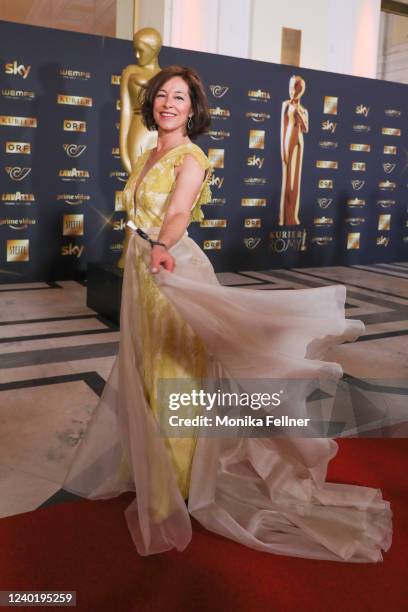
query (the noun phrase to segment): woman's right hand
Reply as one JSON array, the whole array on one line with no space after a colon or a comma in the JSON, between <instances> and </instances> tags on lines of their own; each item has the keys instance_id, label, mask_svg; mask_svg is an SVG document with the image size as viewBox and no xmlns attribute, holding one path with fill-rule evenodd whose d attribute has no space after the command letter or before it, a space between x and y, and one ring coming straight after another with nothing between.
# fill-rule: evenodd
<instances>
[{"instance_id":1,"label":"woman's right hand","mask_svg":"<svg viewBox=\"0 0 408 612\"><path fill-rule=\"evenodd\" d=\"M154 245L151 251L150 268L151 273L155 274L160 271L160 266L163 266L166 271L173 272L175 265L175 261L174 257L170 254L166 248L160 245Z\"/></svg>"}]
</instances>

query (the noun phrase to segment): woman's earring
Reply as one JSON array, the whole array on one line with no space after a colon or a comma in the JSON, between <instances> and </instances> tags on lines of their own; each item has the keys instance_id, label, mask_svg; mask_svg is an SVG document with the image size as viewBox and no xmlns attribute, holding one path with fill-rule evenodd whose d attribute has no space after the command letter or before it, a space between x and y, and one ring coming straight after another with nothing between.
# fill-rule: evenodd
<instances>
[{"instance_id":1,"label":"woman's earring","mask_svg":"<svg viewBox=\"0 0 408 612\"><path fill-rule=\"evenodd\" d=\"M188 131L192 131L191 130L193 126L193 123L191 115L188 119L187 126Z\"/></svg>"}]
</instances>

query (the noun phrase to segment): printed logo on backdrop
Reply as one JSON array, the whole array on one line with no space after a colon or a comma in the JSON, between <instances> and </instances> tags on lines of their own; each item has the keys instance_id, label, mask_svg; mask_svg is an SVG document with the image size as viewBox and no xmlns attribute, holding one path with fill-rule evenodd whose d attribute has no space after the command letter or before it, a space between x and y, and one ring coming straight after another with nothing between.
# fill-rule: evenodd
<instances>
[{"instance_id":1,"label":"printed logo on backdrop","mask_svg":"<svg viewBox=\"0 0 408 612\"><path fill-rule=\"evenodd\" d=\"M336 131L337 123L329 120L326 120L322 122L321 127L322 130L332 132L330 133L334 133Z\"/></svg>"},{"instance_id":2,"label":"printed logo on backdrop","mask_svg":"<svg viewBox=\"0 0 408 612\"><path fill-rule=\"evenodd\" d=\"M218 107L214 108L209 108L210 115L212 119L224 119L222 120L228 119L231 115L230 111L229 109L225 109Z\"/></svg>"},{"instance_id":3,"label":"printed logo on backdrop","mask_svg":"<svg viewBox=\"0 0 408 612\"><path fill-rule=\"evenodd\" d=\"M203 249L206 250L221 250L222 247L221 240L204 240L203 245Z\"/></svg>"},{"instance_id":4,"label":"printed logo on backdrop","mask_svg":"<svg viewBox=\"0 0 408 612\"><path fill-rule=\"evenodd\" d=\"M273 252L282 253L290 250L299 252L307 250L306 238L307 234L305 229L301 230L283 230L270 232L269 237L269 247Z\"/></svg>"},{"instance_id":5,"label":"printed logo on backdrop","mask_svg":"<svg viewBox=\"0 0 408 612\"><path fill-rule=\"evenodd\" d=\"M385 173L389 174L393 172L396 166L396 164L394 163L383 163L383 168L385 172Z\"/></svg>"},{"instance_id":6,"label":"printed logo on backdrop","mask_svg":"<svg viewBox=\"0 0 408 612\"><path fill-rule=\"evenodd\" d=\"M66 68L61 68L59 71L59 75L67 79L85 80L89 80L91 77L91 72L87 71L74 70Z\"/></svg>"},{"instance_id":7,"label":"printed logo on backdrop","mask_svg":"<svg viewBox=\"0 0 408 612\"><path fill-rule=\"evenodd\" d=\"M217 98L221 98L228 92L229 88L228 86L216 85L209 85L210 89L213 96Z\"/></svg>"},{"instance_id":8,"label":"printed logo on backdrop","mask_svg":"<svg viewBox=\"0 0 408 612\"><path fill-rule=\"evenodd\" d=\"M244 221L244 227L252 229L253 228L260 228L262 223L260 218L246 218Z\"/></svg>"},{"instance_id":9,"label":"printed logo on backdrop","mask_svg":"<svg viewBox=\"0 0 408 612\"><path fill-rule=\"evenodd\" d=\"M389 237L383 236L378 236L376 240L376 246L381 246L386 247L389 245L389 241L390 241Z\"/></svg>"},{"instance_id":10,"label":"printed logo on backdrop","mask_svg":"<svg viewBox=\"0 0 408 612\"><path fill-rule=\"evenodd\" d=\"M247 185L257 186L258 185L265 185L267 182L268 181L264 178L248 177L243 179L243 182Z\"/></svg>"},{"instance_id":11,"label":"printed logo on backdrop","mask_svg":"<svg viewBox=\"0 0 408 612\"><path fill-rule=\"evenodd\" d=\"M15 100L32 101L35 97L35 92L31 91L19 90L3 88L1 92L3 97L8 99Z\"/></svg>"},{"instance_id":12,"label":"printed logo on backdrop","mask_svg":"<svg viewBox=\"0 0 408 612\"><path fill-rule=\"evenodd\" d=\"M378 230L381 231L388 231L390 230L391 218L391 214L380 214L378 218Z\"/></svg>"},{"instance_id":13,"label":"printed logo on backdrop","mask_svg":"<svg viewBox=\"0 0 408 612\"><path fill-rule=\"evenodd\" d=\"M246 207L265 207L268 201L264 198L242 198L241 201L241 206Z\"/></svg>"},{"instance_id":14,"label":"printed logo on backdrop","mask_svg":"<svg viewBox=\"0 0 408 612\"><path fill-rule=\"evenodd\" d=\"M324 209L328 208L333 201L333 199L331 198L318 198L317 201L320 208Z\"/></svg>"},{"instance_id":15,"label":"printed logo on backdrop","mask_svg":"<svg viewBox=\"0 0 408 612\"><path fill-rule=\"evenodd\" d=\"M384 154L392 155L396 155L397 153L397 148L398 147L394 146L385 145L383 149Z\"/></svg>"},{"instance_id":16,"label":"printed logo on backdrop","mask_svg":"<svg viewBox=\"0 0 408 612\"><path fill-rule=\"evenodd\" d=\"M36 128L38 127L37 118L29 117L22 117L10 116L0 115L0 125L5 126L23 127Z\"/></svg>"},{"instance_id":17,"label":"printed logo on backdrop","mask_svg":"<svg viewBox=\"0 0 408 612\"><path fill-rule=\"evenodd\" d=\"M395 205L397 201L393 200L378 200L377 203L379 205L383 208L388 208Z\"/></svg>"},{"instance_id":18,"label":"printed logo on backdrop","mask_svg":"<svg viewBox=\"0 0 408 612\"><path fill-rule=\"evenodd\" d=\"M364 199L354 198L353 199L349 199L347 202L347 206L352 207L361 207L365 206L366 202Z\"/></svg>"},{"instance_id":19,"label":"printed logo on backdrop","mask_svg":"<svg viewBox=\"0 0 408 612\"><path fill-rule=\"evenodd\" d=\"M90 200L90 195L79 193L77 194L61 194L57 195L57 201L62 201L71 206L81 204Z\"/></svg>"},{"instance_id":20,"label":"printed logo on backdrop","mask_svg":"<svg viewBox=\"0 0 408 612\"><path fill-rule=\"evenodd\" d=\"M311 241L313 244L317 244L319 246L325 246L329 244L333 241L333 237L329 236L314 236L316 237L312 237Z\"/></svg>"},{"instance_id":21,"label":"printed logo on backdrop","mask_svg":"<svg viewBox=\"0 0 408 612\"><path fill-rule=\"evenodd\" d=\"M382 127L381 132L382 135L395 136L400 137L401 135L401 129L397 128L389 127Z\"/></svg>"},{"instance_id":22,"label":"printed logo on backdrop","mask_svg":"<svg viewBox=\"0 0 408 612\"><path fill-rule=\"evenodd\" d=\"M351 143L349 148L351 151L366 152L370 152L371 150L371 146L370 144L360 143Z\"/></svg>"},{"instance_id":23,"label":"printed logo on backdrop","mask_svg":"<svg viewBox=\"0 0 408 612\"><path fill-rule=\"evenodd\" d=\"M243 239L245 245L247 249L253 250L259 246L261 242L261 238L259 237L249 237Z\"/></svg>"},{"instance_id":24,"label":"printed logo on backdrop","mask_svg":"<svg viewBox=\"0 0 408 612\"><path fill-rule=\"evenodd\" d=\"M210 148L208 150L208 158L213 168L224 168L224 157L225 151L224 149Z\"/></svg>"},{"instance_id":25,"label":"printed logo on backdrop","mask_svg":"<svg viewBox=\"0 0 408 612\"><path fill-rule=\"evenodd\" d=\"M72 168L73 169L60 169L58 175L63 181L79 182L83 182L90 178L90 174L88 170Z\"/></svg>"},{"instance_id":26,"label":"printed logo on backdrop","mask_svg":"<svg viewBox=\"0 0 408 612\"><path fill-rule=\"evenodd\" d=\"M320 141L319 144L320 147L324 149L331 150L337 149L338 145L338 143L337 142L329 141Z\"/></svg>"},{"instance_id":27,"label":"printed logo on backdrop","mask_svg":"<svg viewBox=\"0 0 408 612\"><path fill-rule=\"evenodd\" d=\"M250 118L251 119L255 122L263 122L266 120L270 119L271 115L267 113L247 112L246 111L245 116L246 118Z\"/></svg>"},{"instance_id":28,"label":"printed logo on backdrop","mask_svg":"<svg viewBox=\"0 0 408 612\"><path fill-rule=\"evenodd\" d=\"M334 184L333 180L323 179L319 179L318 184L318 188L321 189L333 189Z\"/></svg>"},{"instance_id":29,"label":"printed logo on backdrop","mask_svg":"<svg viewBox=\"0 0 408 612\"><path fill-rule=\"evenodd\" d=\"M57 94L57 104L71 105L80 106L93 107L93 101L91 97L75 96L63 94Z\"/></svg>"},{"instance_id":30,"label":"printed logo on backdrop","mask_svg":"<svg viewBox=\"0 0 408 612\"><path fill-rule=\"evenodd\" d=\"M247 166L255 167L260 169L262 168L264 163L264 159L263 157L259 157L254 154L254 155L248 157L247 160Z\"/></svg>"},{"instance_id":31,"label":"printed logo on backdrop","mask_svg":"<svg viewBox=\"0 0 408 612\"><path fill-rule=\"evenodd\" d=\"M29 239L24 239L20 240L7 240L6 247L6 256L7 262L25 262L29 261Z\"/></svg>"},{"instance_id":32,"label":"printed logo on backdrop","mask_svg":"<svg viewBox=\"0 0 408 612\"><path fill-rule=\"evenodd\" d=\"M345 219L345 223L346 223L352 226L356 226L360 225L365 222L365 218L357 217L351 217Z\"/></svg>"},{"instance_id":33,"label":"printed logo on backdrop","mask_svg":"<svg viewBox=\"0 0 408 612\"><path fill-rule=\"evenodd\" d=\"M360 104L355 107L355 114L362 115L365 117L367 117L369 113L370 109L371 108L362 104Z\"/></svg>"},{"instance_id":34,"label":"printed logo on backdrop","mask_svg":"<svg viewBox=\"0 0 408 612\"><path fill-rule=\"evenodd\" d=\"M313 224L318 227L322 227L330 225L333 225L333 219L332 217L322 216L323 217L318 217L313 219Z\"/></svg>"},{"instance_id":35,"label":"printed logo on backdrop","mask_svg":"<svg viewBox=\"0 0 408 612\"><path fill-rule=\"evenodd\" d=\"M110 178L115 178L119 181L123 182L127 182L128 178L128 173L124 171L111 171L109 175Z\"/></svg>"},{"instance_id":36,"label":"printed logo on backdrop","mask_svg":"<svg viewBox=\"0 0 408 612\"><path fill-rule=\"evenodd\" d=\"M249 90L247 93L249 100L259 102L267 102L271 99L271 95L269 91L264 91L259 89L257 90Z\"/></svg>"},{"instance_id":37,"label":"printed logo on backdrop","mask_svg":"<svg viewBox=\"0 0 408 612\"><path fill-rule=\"evenodd\" d=\"M35 202L34 194L30 193L22 193L18 191L14 193L3 193L1 197L1 201L8 205L31 205L32 202Z\"/></svg>"},{"instance_id":38,"label":"printed logo on backdrop","mask_svg":"<svg viewBox=\"0 0 408 612\"><path fill-rule=\"evenodd\" d=\"M19 64L18 60L14 60L13 62L5 64L5 73L9 75L17 76L21 77L26 80L31 70L31 66L26 66L23 64Z\"/></svg>"},{"instance_id":39,"label":"printed logo on backdrop","mask_svg":"<svg viewBox=\"0 0 408 612\"><path fill-rule=\"evenodd\" d=\"M12 142L10 141L5 143L5 152L8 153L27 154L31 154L31 145L30 143L18 142Z\"/></svg>"},{"instance_id":40,"label":"printed logo on backdrop","mask_svg":"<svg viewBox=\"0 0 408 612\"><path fill-rule=\"evenodd\" d=\"M227 226L227 220L225 219L204 219L200 221L200 227L206 228L210 228L214 227L219 228L226 228Z\"/></svg>"},{"instance_id":41,"label":"printed logo on backdrop","mask_svg":"<svg viewBox=\"0 0 408 612\"><path fill-rule=\"evenodd\" d=\"M365 172L366 170L366 163L364 162L352 162L352 171L358 171Z\"/></svg>"},{"instance_id":42,"label":"printed logo on backdrop","mask_svg":"<svg viewBox=\"0 0 408 612\"><path fill-rule=\"evenodd\" d=\"M84 233L84 214L64 214L63 217L63 236L71 235L75 235L82 236Z\"/></svg>"},{"instance_id":43,"label":"printed logo on backdrop","mask_svg":"<svg viewBox=\"0 0 408 612\"><path fill-rule=\"evenodd\" d=\"M224 177L220 177L218 176L212 175L210 179L209 184L210 187L214 187L218 189L221 189L223 185L224 181Z\"/></svg>"},{"instance_id":44,"label":"printed logo on backdrop","mask_svg":"<svg viewBox=\"0 0 408 612\"><path fill-rule=\"evenodd\" d=\"M6 226L14 230L23 230L28 229L28 227L32 225L36 225L37 221L38 220L26 217L24 218L14 219L10 218L6 218L0 219L0 226Z\"/></svg>"},{"instance_id":45,"label":"printed logo on backdrop","mask_svg":"<svg viewBox=\"0 0 408 612\"><path fill-rule=\"evenodd\" d=\"M365 184L365 181L363 180L352 179L351 182L351 184L354 190L359 190L363 188Z\"/></svg>"},{"instance_id":46,"label":"printed logo on backdrop","mask_svg":"<svg viewBox=\"0 0 408 612\"><path fill-rule=\"evenodd\" d=\"M87 147L87 145L79 144L64 144L62 145L68 157L72 158L76 158L83 154Z\"/></svg>"},{"instance_id":47,"label":"printed logo on backdrop","mask_svg":"<svg viewBox=\"0 0 408 612\"><path fill-rule=\"evenodd\" d=\"M111 75L111 84L114 85L120 85L121 77L120 75Z\"/></svg>"},{"instance_id":48,"label":"printed logo on backdrop","mask_svg":"<svg viewBox=\"0 0 408 612\"><path fill-rule=\"evenodd\" d=\"M78 245L71 243L68 244L61 247L61 255L64 256L72 256L78 258L82 256L84 249L84 245Z\"/></svg>"},{"instance_id":49,"label":"printed logo on backdrop","mask_svg":"<svg viewBox=\"0 0 408 612\"><path fill-rule=\"evenodd\" d=\"M226 198L212 198L211 202L210 202L206 205L213 205L217 206L218 205L222 206L226 204Z\"/></svg>"},{"instance_id":50,"label":"printed logo on backdrop","mask_svg":"<svg viewBox=\"0 0 408 612\"><path fill-rule=\"evenodd\" d=\"M338 109L338 97L329 96L325 96L324 98L323 109L323 114L328 114L337 115Z\"/></svg>"},{"instance_id":51,"label":"printed logo on backdrop","mask_svg":"<svg viewBox=\"0 0 408 612\"><path fill-rule=\"evenodd\" d=\"M356 250L360 249L360 233L356 233L352 232L348 233L347 240L347 249L350 250Z\"/></svg>"},{"instance_id":52,"label":"printed logo on backdrop","mask_svg":"<svg viewBox=\"0 0 408 612\"><path fill-rule=\"evenodd\" d=\"M19 167L18 166L12 167L9 166L4 168L6 172L12 180L17 181L21 181L25 179L30 173L31 172L31 168L25 167L27 168Z\"/></svg>"},{"instance_id":53,"label":"printed logo on backdrop","mask_svg":"<svg viewBox=\"0 0 408 612\"><path fill-rule=\"evenodd\" d=\"M111 225L114 231L121 231L125 230L127 222L127 220L122 218L121 219L113 221L111 221Z\"/></svg>"},{"instance_id":54,"label":"printed logo on backdrop","mask_svg":"<svg viewBox=\"0 0 408 612\"><path fill-rule=\"evenodd\" d=\"M264 149L265 145L265 130L249 130L249 142L248 147L252 149Z\"/></svg>"},{"instance_id":55,"label":"printed logo on backdrop","mask_svg":"<svg viewBox=\"0 0 408 612\"><path fill-rule=\"evenodd\" d=\"M338 169L338 162L336 161L316 160L316 168L329 169Z\"/></svg>"},{"instance_id":56,"label":"printed logo on backdrop","mask_svg":"<svg viewBox=\"0 0 408 612\"><path fill-rule=\"evenodd\" d=\"M112 155L116 158L120 158L120 152L119 147L113 147L112 150Z\"/></svg>"},{"instance_id":57,"label":"printed logo on backdrop","mask_svg":"<svg viewBox=\"0 0 408 612\"><path fill-rule=\"evenodd\" d=\"M82 132L86 132L87 130L86 122L84 121L72 120L68 119L64 119L63 124L63 130L66 131Z\"/></svg>"},{"instance_id":58,"label":"printed logo on backdrop","mask_svg":"<svg viewBox=\"0 0 408 612\"><path fill-rule=\"evenodd\" d=\"M360 133L368 133L371 131L371 127L372 126L355 124L352 128L353 130L354 131Z\"/></svg>"},{"instance_id":59,"label":"printed logo on backdrop","mask_svg":"<svg viewBox=\"0 0 408 612\"><path fill-rule=\"evenodd\" d=\"M396 186L396 183L388 180L384 181L379 182L378 187L379 185L380 190L386 191L390 191L395 190Z\"/></svg>"},{"instance_id":60,"label":"printed logo on backdrop","mask_svg":"<svg viewBox=\"0 0 408 612\"><path fill-rule=\"evenodd\" d=\"M230 137L230 132L229 132L222 130L211 130L207 132L207 135L213 140L223 140Z\"/></svg>"},{"instance_id":61,"label":"printed logo on backdrop","mask_svg":"<svg viewBox=\"0 0 408 612\"><path fill-rule=\"evenodd\" d=\"M400 110L394 109L385 109L384 112L385 115L389 117L400 117L402 113L401 112Z\"/></svg>"}]
</instances>

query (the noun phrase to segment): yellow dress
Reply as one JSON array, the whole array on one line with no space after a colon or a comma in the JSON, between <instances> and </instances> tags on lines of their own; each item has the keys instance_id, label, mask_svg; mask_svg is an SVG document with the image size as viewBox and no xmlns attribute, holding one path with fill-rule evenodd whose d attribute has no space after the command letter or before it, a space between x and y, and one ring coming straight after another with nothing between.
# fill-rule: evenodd
<instances>
[{"instance_id":1,"label":"yellow dress","mask_svg":"<svg viewBox=\"0 0 408 612\"><path fill-rule=\"evenodd\" d=\"M157 386L160 379L188 378L199 381L206 376L206 353L203 344L188 324L166 298L154 282L146 264L142 257L137 257L135 262L140 290L140 300L137 312L143 334L141 338L142 348L142 358L138 366L142 374L146 399L155 417L159 417L158 410ZM139 156L129 181L122 195L129 219L151 236L160 230L175 183L175 168L181 164L187 155L192 155L206 172L202 187L192 207L190 221L199 221L204 217L200 206L211 201L211 192L209 186L211 171L210 162L199 147L192 143L178 146L166 153L148 172L138 187L136 195L135 189L150 152L149 150ZM179 438L171 437L166 440L177 478L179 488L184 498L188 498L188 492L192 461L196 440L192 438ZM129 469L124 458L122 469Z\"/></svg>"},{"instance_id":2,"label":"yellow dress","mask_svg":"<svg viewBox=\"0 0 408 612\"><path fill-rule=\"evenodd\" d=\"M357 338L363 331L362 322L345 319L346 288L338 285L298 290L267 291L221 286L205 253L186 234L170 249L177 265L172 273L163 270L152 276L148 270L151 250L148 242L133 232L128 245L123 282L119 352L103 393L63 484L64 489L91 499L106 499L131 490L136 495L125 511L128 529L141 556L173 549L183 550L192 539L191 515L208 529L260 551L310 558L354 562L381 562L382 552L391 546L391 504L383 499L380 489L326 481L327 465L337 452L338 444L330 438L281 436L257 437L216 437L195 432L189 439L163 435L160 420L166 409L157 394L159 380L188 380L194 389L203 377L233 385L238 381L276 379L289 390L287 405L296 399L297 416L308 415L306 399L317 380L339 380L343 371L338 364L322 360L331 346ZM197 145L189 144L174 148L148 171L134 194L147 154L140 157L123 193L123 200L134 225L157 237L175 182L175 167L191 154L208 174L192 208L191 219L201 219L200 205L209 199L209 161Z\"/></svg>"}]
</instances>

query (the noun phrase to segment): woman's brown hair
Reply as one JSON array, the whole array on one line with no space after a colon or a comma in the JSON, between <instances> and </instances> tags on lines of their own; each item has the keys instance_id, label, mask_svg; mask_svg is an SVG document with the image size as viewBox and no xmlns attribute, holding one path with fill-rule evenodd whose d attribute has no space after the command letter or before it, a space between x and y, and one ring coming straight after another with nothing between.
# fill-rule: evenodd
<instances>
[{"instance_id":1,"label":"woman's brown hair","mask_svg":"<svg viewBox=\"0 0 408 612\"><path fill-rule=\"evenodd\" d=\"M185 81L189 88L189 93L191 101L193 114L191 121L191 128L186 127L188 136L193 139L206 132L211 122L207 98L202 81L197 73L194 69L177 65L172 65L163 69L150 80L142 92L141 106L140 108L144 124L151 131L158 129L153 116L153 105L156 94L168 80L174 77L180 77Z\"/></svg>"}]
</instances>

